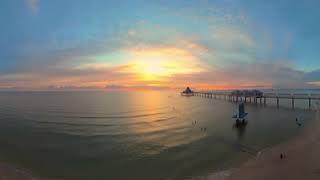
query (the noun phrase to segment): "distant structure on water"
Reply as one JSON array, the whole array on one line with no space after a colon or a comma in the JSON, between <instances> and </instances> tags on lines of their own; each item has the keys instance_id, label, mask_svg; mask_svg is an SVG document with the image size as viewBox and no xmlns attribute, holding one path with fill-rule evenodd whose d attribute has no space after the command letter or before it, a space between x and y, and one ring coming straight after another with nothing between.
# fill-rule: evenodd
<instances>
[{"instance_id":1,"label":"distant structure on water","mask_svg":"<svg viewBox=\"0 0 320 180\"><path fill-rule=\"evenodd\" d=\"M193 91L188 87L183 91L182 90L181 95L186 96L193 96L194 95L194 91Z\"/></svg>"},{"instance_id":2,"label":"distant structure on water","mask_svg":"<svg viewBox=\"0 0 320 180\"><path fill-rule=\"evenodd\" d=\"M302 93L280 93L268 92L270 93L263 92L259 90L245 90L223 91L215 91L211 90L203 91L192 91L188 86L185 91L181 92L181 95L186 96L197 96L209 98L220 99L228 100L229 101L238 103L238 102L259 104L258 103L262 104L267 105L267 99L275 99L277 108L279 108L280 104L280 100L283 99L291 100L291 103L292 109L295 109L295 100L307 100L309 109L312 109L312 101L320 101L320 94L314 93L308 93L310 94ZM317 105L317 102L315 102L315 105Z\"/></svg>"},{"instance_id":3,"label":"distant structure on water","mask_svg":"<svg viewBox=\"0 0 320 180\"><path fill-rule=\"evenodd\" d=\"M238 107L238 114L235 114L232 118L236 119L236 126L246 125L247 124L247 120L246 122L245 117L249 114L245 112L245 107L244 103L240 103Z\"/></svg>"},{"instance_id":4,"label":"distant structure on water","mask_svg":"<svg viewBox=\"0 0 320 180\"><path fill-rule=\"evenodd\" d=\"M258 90L237 90L233 91L229 94L232 96L248 96L246 97L252 96L257 97L261 97L263 96L263 92Z\"/></svg>"}]
</instances>

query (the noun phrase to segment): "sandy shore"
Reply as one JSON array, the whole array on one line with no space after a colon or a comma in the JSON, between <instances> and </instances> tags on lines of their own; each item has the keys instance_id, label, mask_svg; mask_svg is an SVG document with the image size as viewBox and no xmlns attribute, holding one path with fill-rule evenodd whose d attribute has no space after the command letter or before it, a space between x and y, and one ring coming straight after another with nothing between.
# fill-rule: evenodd
<instances>
[{"instance_id":1,"label":"sandy shore","mask_svg":"<svg viewBox=\"0 0 320 180\"><path fill-rule=\"evenodd\" d=\"M0 180L44 180L47 178L42 178L34 176L29 172L26 170L21 169L17 168L14 167L5 163L0 163Z\"/></svg>"},{"instance_id":2,"label":"sandy shore","mask_svg":"<svg viewBox=\"0 0 320 180\"><path fill-rule=\"evenodd\" d=\"M315 120L306 127L304 132L297 138L289 142L270 149L260 154L255 158L242 165L241 167L230 171L222 172L218 177L217 175L209 177L209 179L238 180L300 180L304 179L311 180L320 180L320 111L317 111ZM284 159L280 159L280 153L284 153L286 157Z\"/></svg>"}]
</instances>

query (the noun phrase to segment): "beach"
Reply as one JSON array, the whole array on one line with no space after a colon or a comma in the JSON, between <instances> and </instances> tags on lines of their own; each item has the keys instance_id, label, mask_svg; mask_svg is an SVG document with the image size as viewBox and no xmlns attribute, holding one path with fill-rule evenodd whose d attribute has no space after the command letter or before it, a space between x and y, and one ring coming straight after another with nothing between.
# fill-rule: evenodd
<instances>
[{"instance_id":1,"label":"beach","mask_svg":"<svg viewBox=\"0 0 320 180\"><path fill-rule=\"evenodd\" d=\"M1 162L0 165L0 180L47 180L47 178L42 178L34 176L32 173L27 170L21 168L17 168L13 166L6 163Z\"/></svg>"},{"instance_id":2,"label":"beach","mask_svg":"<svg viewBox=\"0 0 320 180\"><path fill-rule=\"evenodd\" d=\"M208 178L211 179L240 180L271 180L269 179L278 180L284 180L288 179L293 180L302 180L300 179L316 180L320 178L320 163L319 159L320 145L320 131L319 127L320 123L320 114L319 109L316 114L315 120L306 127L303 133L296 138L288 142L274 147L258 154L256 158L250 160L244 164L239 168L229 171L218 178L214 177ZM282 159L280 159L280 155L282 153L286 156Z\"/></svg>"}]
</instances>

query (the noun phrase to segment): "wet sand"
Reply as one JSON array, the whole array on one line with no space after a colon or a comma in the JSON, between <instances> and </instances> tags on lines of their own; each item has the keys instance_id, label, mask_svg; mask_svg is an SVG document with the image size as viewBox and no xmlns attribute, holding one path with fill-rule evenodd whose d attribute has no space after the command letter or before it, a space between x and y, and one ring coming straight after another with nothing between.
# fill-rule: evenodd
<instances>
[{"instance_id":1,"label":"wet sand","mask_svg":"<svg viewBox=\"0 0 320 180\"><path fill-rule=\"evenodd\" d=\"M315 120L306 127L303 133L293 140L287 143L282 144L278 146L274 147L259 154L256 158L249 161L239 168L230 171L228 171L218 178L212 177L208 179L240 180L271 180L269 179L278 180L299 180L303 179L314 180L320 180L320 159L319 161L320 153L320 111L318 110L316 114ZM285 158L280 159L280 155L281 153L285 154Z\"/></svg>"},{"instance_id":2,"label":"wet sand","mask_svg":"<svg viewBox=\"0 0 320 180\"><path fill-rule=\"evenodd\" d=\"M5 163L0 163L0 180L46 180L46 178L42 178L34 176L29 172L27 170L16 168L12 166Z\"/></svg>"}]
</instances>

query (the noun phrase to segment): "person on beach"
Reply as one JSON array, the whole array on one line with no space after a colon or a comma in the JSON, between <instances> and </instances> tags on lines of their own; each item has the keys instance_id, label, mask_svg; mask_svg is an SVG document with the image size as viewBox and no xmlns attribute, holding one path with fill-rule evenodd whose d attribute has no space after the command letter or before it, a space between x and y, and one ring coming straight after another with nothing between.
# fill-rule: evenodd
<instances>
[{"instance_id":1,"label":"person on beach","mask_svg":"<svg viewBox=\"0 0 320 180\"><path fill-rule=\"evenodd\" d=\"M296 118L296 123L299 127L300 126L302 125L303 124L298 121L298 118Z\"/></svg>"}]
</instances>

